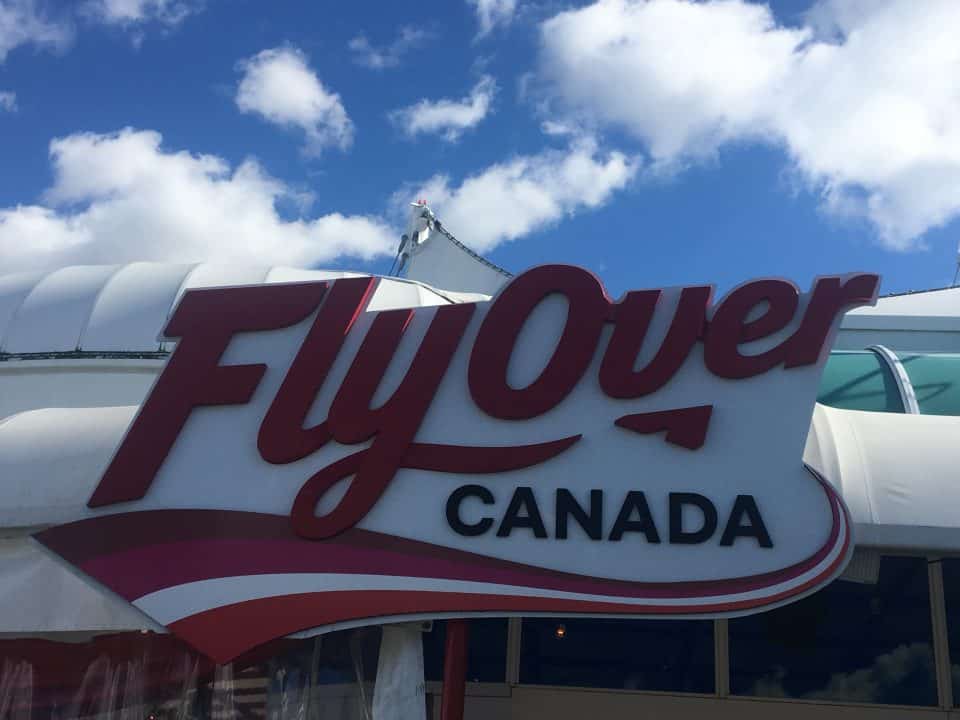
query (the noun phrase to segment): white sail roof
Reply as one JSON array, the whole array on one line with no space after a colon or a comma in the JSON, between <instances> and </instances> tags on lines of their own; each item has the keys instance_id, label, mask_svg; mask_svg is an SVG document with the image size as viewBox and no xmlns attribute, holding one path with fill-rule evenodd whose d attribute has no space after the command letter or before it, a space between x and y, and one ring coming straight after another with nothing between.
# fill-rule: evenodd
<instances>
[{"instance_id":1,"label":"white sail roof","mask_svg":"<svg viewBox=\"0 0 960 720\"><path fill-rule=\"evenodd\" d=\"M940 289L892 295L879 298L875 306L854 308L844 316L836 345L837 349L861 349L873 345L883 345L899 350L939 352L960 352L960 286Z\"/></svg>"},{"instance_id":2,"label":"white sail roof","mask_svg":"<svg viewBox=\"0 0 960 720\"><path fill-rule=\"evenodd\" d=\"M840 490L856 528L855 540L859 546L890 548L914 552L918 550L960 552L960 521L955 510L960 503L960 485L956 481L960 455L956 440L960 433L960 417L843 410L817 404L803 460Z\"/></svg>"},{"instance_id":3,"label":"white sail roof","mask_svg":"<svg viewBox=\"0 0 960 720\"><path fill-rule=\"evenodd\" d=\"M0 353L20 355L80 352L157 352L165 349L158 337L179 297L189 288L334 279L359 275L351 272L260 266L238 266L207 264L187 265L142 262L115 266L73 266L46 273L24 273L0 277ZM487 296L438 291L417 281L398 278L383 278L371 302L370 310L443 304L484 298Z\"/></svg>"}]
</instances>

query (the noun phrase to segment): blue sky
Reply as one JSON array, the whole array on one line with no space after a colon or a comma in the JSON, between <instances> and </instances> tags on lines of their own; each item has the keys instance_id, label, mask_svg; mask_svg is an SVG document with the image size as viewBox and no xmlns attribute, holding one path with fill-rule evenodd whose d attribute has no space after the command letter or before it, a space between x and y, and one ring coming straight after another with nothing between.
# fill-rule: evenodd
<instances>
[{"instance_id":1,"label":"blue sky","mask_svg":"<svg viewBox=\"0 0 960 720\"><path fill-rule=\"evenodd\" d=\"M952 0L836 0L776 3L603 0L599 3L508 0L319 3L302 0L94 0L68 3L0 0L0 259L6 272L84 262L125 262L130 260L257 262L387 271L404 221L404 203L423 194L456 236L511 271L546 262L570 262L596 270L615 294L631 287L711 282L723 289L753 276L786 276L804 285L818 274L865 270L881 272L886 293L946 285L952 280L960 225L960 46L960 5Z\"/></svg>"}]
</instances>

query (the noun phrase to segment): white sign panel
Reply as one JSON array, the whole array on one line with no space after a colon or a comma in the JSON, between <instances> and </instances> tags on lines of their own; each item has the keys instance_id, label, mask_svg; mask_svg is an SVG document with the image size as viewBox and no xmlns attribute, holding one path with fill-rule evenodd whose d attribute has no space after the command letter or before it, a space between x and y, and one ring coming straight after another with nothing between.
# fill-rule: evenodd
<instances>
[{"instance_id":1,"label":"white sign panel","mask_svg":"<svg viewBox=\"0 0 960 720\"><path fill-rule=\"evenodd\" d=\"M309 628L443 615L565 613L690 617L753 612L794 599L827 583L841 571L852 546L848 516L839 495L800 461L820 377L840 316L848 308L874 302L879 278L867 274L820 278L805 295L783 280L750 281L715 301L710 286L641 290L612 301L591 273L571 266L541 266L517 277L490 302L365 313L375 279L195 290L184 295L165 332L179 343L90 499L89 518L43 532L40 541L220 662L270 639Z\"/></svg>"}]
</instances>

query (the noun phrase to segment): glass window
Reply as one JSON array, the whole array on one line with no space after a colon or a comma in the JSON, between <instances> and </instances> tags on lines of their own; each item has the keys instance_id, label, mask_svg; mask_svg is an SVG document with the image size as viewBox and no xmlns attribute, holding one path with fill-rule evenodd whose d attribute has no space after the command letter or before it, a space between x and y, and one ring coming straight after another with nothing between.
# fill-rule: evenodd
<instances>
[{"instance_id":1,"label":"glass window","mask_svg":"<svg viewBox=\"0 0 960 720\"><path fill-rule=\"evenodd\" d=\"M960 707L960 559L947 559L942 561L947 627L947 633L951 665L954 705Z\"/></svg>"},{"instance_id":2,"label":"glass window","mask_svg":"<svg viewBox=\"0 0 960 720\"><path fill-rule=\"evenodd\" d=\"M467 682L506 683L507 618L472 618L469 622ZM445 621L434 621L432 630L424 635L424 661L425 679L429 681L442 681L445 638Z\"/></svg>"},{"instance_id":3,"label":"glass window","mask_svg":"<svg viewBox=\"0 0 960 720\"><path fill-rule=\"evenodd\" d=\"M935 705L937 701L926 562L925 558L883 557L877 584L864 584L839 580L809 597L770 612L731 620L729 626L731 692L740 695L796 698L907 705Z\"/></svg>"},{"instance_id":4,"label":"glass window","mask_svg":"<svg viewBox=\"0 0 960 720\"><path fill-rule=\"evenodd\" d=\"M83 643L36 638L0 637L0 718L134 718L214 720L220 718L355 717L358 709L369 717L380 642L380 628L363 628L304 639L281 639L256 648L228 665L215 665L170 635L138 632L95 636Z\"/></svg>"},{"instance_id":5,"label":"glass window","mask_svg":"<svg viewBox=\"0 0 960 720\"><path fill-rule=\"evenodd\" d=\"M960 354L931 354L897 353L914 388L921 414L960 416Z\"/></svg>"},{"instance_id":6,"label":"glass window","mask_svg":"<svg viewBox=\"0 0 960 720\"><path fill-rule=\"evenodd\" d=\"M818 402L833 407L844 409L903 413L904 409L898 388L892 374L877 354L869 351L834 351L830 355L825 367L818 394Z\"/></svg>"},{"instance_id":7,"label":"glass window","mask_svg":"<svg viewBox=\"0 0 960 720\"><path fill-rule=\"evenodd\" d=\"M524 618L522 628L520 682L530 684L705 693L712 693L714 688L713 622L709 621Z\"/></svg>"}]
</instances>

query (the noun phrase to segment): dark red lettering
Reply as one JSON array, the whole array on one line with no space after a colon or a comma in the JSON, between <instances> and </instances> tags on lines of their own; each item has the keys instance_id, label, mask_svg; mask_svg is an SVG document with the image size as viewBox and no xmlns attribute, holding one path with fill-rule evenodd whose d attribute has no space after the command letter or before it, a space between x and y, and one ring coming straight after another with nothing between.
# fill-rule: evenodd
<instances>
[{"instance_id":1,"label":"dark red lettering","mask_svg":"<svg viewBox=\"0 0 960 720\"><path fill-rule=\"evenodd\" d=\"M879 276L875 274L858 274L845 277L827 277L818 279L814 287L801 324L790 340L785 359L785 367L789 368L816 363L829 348L825 347L826 339L839 314L850 307L874 303L879 284Z\"/></svg>"},{"instance_id":2,"label":"dark red lettering","mask_svg":"<svg viewBox=\"0 0 960 720\"><path fill-rule=\"evenodd\" d=\"M547 265L535 268L515 278L500 294L489 311L479 331L470 359L468 375L470 392L476 405L490 416L505 419L528 419L542 414L559 404L575 387L592 360L610 305L602 285L594 275L580 268L562 265ZM528 317L541 302L552 294L564 294L568 303L567 318L562 335L549 361L536 380L525 388L515 389L508 384L507 371L516 341Z\"/></svg>"},{"instance_id":3,"label":"dark red lettering","mask_svg":"<svg viewBox=\"0 0 960 720\"><path fill-rule=\"evenodd\" d=\"M190 290L184 295L165 330L165 336L180 339L164 370L158 378L88 503L92 507L139 499L145 495L191 413L196 407L247 403L267 368L262 364L223 366L218 364L232 337L237 333L271 330L289 326L301 321L316 309L328 288L325 282L221 289Z\"/></svg>"},{"instance_id":4,"label":"dark red lettering","mask_svg":"<svg viewBox=\"0 0 960 720\"><path fill-rule=\"evenodd\" d=\"M636 398L657 391L671 379L687 358L694 344L702 335L706 318L706 311L712 292L710 286L694 286L682 289L672 322L661 346L649 364L641 370L635 372L634 367L660 296L660 290L630 292L614 309L614 331L602 361L599 376L601 388L609 396L615 398Z\"/></svg>"},{"instance_id":5,"label":"dark red lettering","mask_svg":"<svg viewBox=\"0 0 960 720\"><path fill-rule=\"evenodd\" d=\"M753 355L744 355L739 350L739 344L755 341L773 334L787 327L795 315L799 302L799 297L796 287L791 283L781 280L762 280L745 284L731 292L716 309L707 328L704 351L704 361L707 368L718 377L740 379L754 376L766 372L782 362L787 352L788 342L784 342L764 352ZM753 320L747 319L753 309L763 303L767 305L765 312Z\"/></svg>"},{"instance_id":6,"label":"dark red lettering","mask_svg":"<svg viewBox=\"0 0 960 720\"><path fill-rule=\"evenodd\" d=\"M370 328L331 406L328 421L331 434L339 443L352 444L375 438L369 448L346 458L307 482L296 498L291 515L294 530L302 536L319 539L335 535L358 523L375 504L401 467L475 309L471 303L439 307L401 383L388 401L378 408L370 409L371 402L413 314L414 310L392 310L379 313ZM353 473L353 480L337 507L324 516L315 516L316 502L334 483Z\"/></svg>"},{"instance_id":7,"label":"dark red lettering","mask_svg":"<svg viewBox=\"0 0 960 720\"><path fill-rule=\"evenodd\" d=\"M258 437L258 446L261 456L270 463L283 464L300 460L324 446L331 438L326 421L309 428L303 427L306 417L349 333L372 293L376 282L371 276L338 280L334 282L312 326L263 420Z\"/></svg>"}]
</instances>

